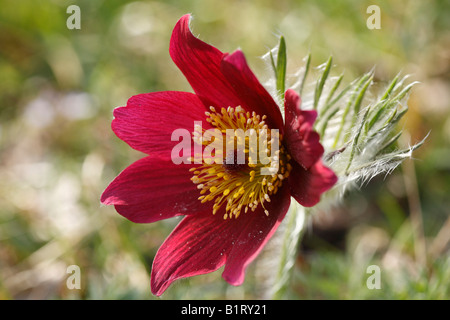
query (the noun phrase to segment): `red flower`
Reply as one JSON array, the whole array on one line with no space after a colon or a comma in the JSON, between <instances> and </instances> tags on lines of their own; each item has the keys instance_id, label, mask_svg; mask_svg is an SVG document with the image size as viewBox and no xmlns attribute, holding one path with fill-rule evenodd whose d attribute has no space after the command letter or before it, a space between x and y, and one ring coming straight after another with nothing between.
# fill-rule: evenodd
<instances>
[{"instance_id":1,"label":"red flower","mask_svg":"<svg viewBox=\"0 0 450 320\"><path fill-rule=\"evenodd\" d=\"M126 142L133 148L149 155L129 166L113 180L101 196L101 203L114 206L119 213L133 222L148 223L181 215L186 215L161 246L153 262L151 277L151 290L156 295L161 295L173 281L182 278L212 272L224 265L223 278L233 286L243 283L245 268L257 255L282 221L289 207L291 195L303 206L313 206L319 202L321 194L333 186L337 180L335 174L322 164L321 158L324 151L319 141L319 135L312 129L317 112L300 110L300 96L293 89L285 92L285 119L284 123L278 106L249 68L242 52L238 50L231 54L224 53L193 36L189 28L190 15L184 15L174 28L170 44L170 55L189 82L195 93L171 91L142 94L131 97L126 106L115 109L112 129L118 137ZM208 164L205 160L200 164L174 164L171 157L172 150L178 142L170 139L175 129L184 129L195 133L194 121L201 122L203 130L216 128L220 130L233 129L279 129L278 171L271 175L260 175L261 164L250 164L248 150L246 150L246 164L232 164L225 155L223 164Z\"/></svg>"}]
</instances>

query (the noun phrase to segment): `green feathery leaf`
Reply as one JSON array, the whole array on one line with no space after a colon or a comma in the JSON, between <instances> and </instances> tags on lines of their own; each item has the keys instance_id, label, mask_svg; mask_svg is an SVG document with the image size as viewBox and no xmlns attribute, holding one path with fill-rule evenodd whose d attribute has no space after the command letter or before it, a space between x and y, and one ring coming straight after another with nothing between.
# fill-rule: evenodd
<instances>
[{"instance_id":1,"label":"green feathery leaf","mask_svg":"<svg viewBox=\"0 0 450 320\"><path fill-rule=\"evenodd\" d=\"M326 64L322 74L318 81L317 80L314 96L314 101L313 108L317 110L320 97L321 97L324 86L329 74L332 64L332 57L330 56Z\"/></svg>"},{"instance_id":2,"label":"green feathery leaf","mask_svg":"<svg viewBox=\"0 0 450 320\"><path fill-rule=\"evenodd\" d=\"M279 42L277 55L277 59L276 63L271 51L270 54L271 63L275 73L276 83L276 87L277 91L281 94L283 100L284 98L286 75L287 62L286 45L285 40L283 36L280 36L280 40Z\"/></svg>"},{"instance_id":3,"label":"green feathery leaf","mask_svg":"<svg viewBox=\"0 0 450 320\"><path fill-rule=\"evenodd\" d=\"M309 71L311 59L311 54L308 54L307 59L305 65L305 71L304 71L302 80L300 84L299 93L301 96L302 94L305 82L306 79Z\"/></svg>"}]
</instances>

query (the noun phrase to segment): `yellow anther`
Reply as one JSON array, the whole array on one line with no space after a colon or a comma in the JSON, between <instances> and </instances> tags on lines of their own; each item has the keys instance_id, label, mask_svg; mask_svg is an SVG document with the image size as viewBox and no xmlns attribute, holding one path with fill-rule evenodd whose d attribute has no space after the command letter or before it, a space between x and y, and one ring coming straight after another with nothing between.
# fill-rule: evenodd
<instances>
[{"instance_id":1,"label":"yellow anther","mask_svg":"<svg viewBox=\"0 0 450 320\"><path fill-rule=\"evenodd\" d=\"M264 207L264 202L270 202L271 196L275 194L281 186L284 180L288 177L292 167L289 163L290 157L285 151L282 140L279 140L279 150L273 150L273 142L280 137L276 132L272 132L265 121L267 116L259 115L255 112L249 112L240 107L215 108L211 106L210 111L205 113L207 122L217 129L222 134L208 139L203 139L203 134L207 131L199 126L194 128L193 141L206 147L215 141L226 146L227 150L214 149L214 160L209 162L210 158L204 158L202 164L189 170L193 173L192 180L200 191L201 196L197 199L204 203L212 200L214 204L212 210L214 215L224 206L224 219L236 218L250 210L255 211L261 206L267 216L269 212ZM230 144L234 147L236 143L240 146L239 150L244 151L245 164L226 164L226 157ZM258 157L249 157L259 153L264 152L270 159L270 165L260 163ZM234 130L232 144L226 141L228 128ZM269 169L270 175L262 175L262 168ZM237 129L247 132L244 136L237 134ZM254 141L258 142L256 146L252 146ZM224 160L223 163L216 161L217 159ZM202 158L200 153L196 159Z\"/></svg>"}]
</instances>

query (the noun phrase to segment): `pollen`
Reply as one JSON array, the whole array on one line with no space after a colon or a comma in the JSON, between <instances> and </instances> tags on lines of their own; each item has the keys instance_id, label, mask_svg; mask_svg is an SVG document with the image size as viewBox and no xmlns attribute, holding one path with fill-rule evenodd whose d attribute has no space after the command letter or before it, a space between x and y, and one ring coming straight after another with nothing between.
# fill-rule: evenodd
<instances>
[{"instance_id":1,"label":"pollen","mask_svg":"<svg viewBox=\"0 0 450 320\"><path fill-rule=\"evenodd\" d=\"M216 161L205 161L204 157L201 165L191 169L193 176L191 180L196 184L202 195L198 199L203 203L214 200L213 214L224 208L223 219L237 218L242 214L248 214L248 211L255 211L260 205L265 215L270 215L265 205L271 201L271 197L281 188L284 179L288 177L292 167L289 163L290 157L282 143L282 135L276 130L269 130L265 121L267 117L264 115L260 116L254 112L248 112L239 106L235 108L230 107L221 109L210 107L210 111L206 113L206 121L210 123L212 127L218 129L222 136L212 139L217 147L218 143L222 146L221 150L215 150ZM206 148L213 142L201 138L204 132L200 132L200 128L196 127L193 137L194 141L201 144Z\"/></svg>"}]
</instances>

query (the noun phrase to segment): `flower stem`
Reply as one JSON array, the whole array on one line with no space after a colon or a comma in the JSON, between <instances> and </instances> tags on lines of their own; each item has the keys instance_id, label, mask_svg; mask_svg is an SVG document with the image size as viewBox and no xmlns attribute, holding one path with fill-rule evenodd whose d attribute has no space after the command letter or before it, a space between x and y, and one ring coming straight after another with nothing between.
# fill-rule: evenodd
<instances>
[{"instance_id":1,"label":"flower stem","mask_svg":"<svg viewBox=\"0 0 450 320\"><path fill-rule=\"evenodd\" d=\"M272 290L272 299L279 300L284 298L288 290L293 268L295 264L299 242L304 232L304 227L307 215L306 209L300 205L293 199L288 213L287 214L286 225L284 231L284 238L280 252L278 268Z\"/></svg>"}]
</instances>

